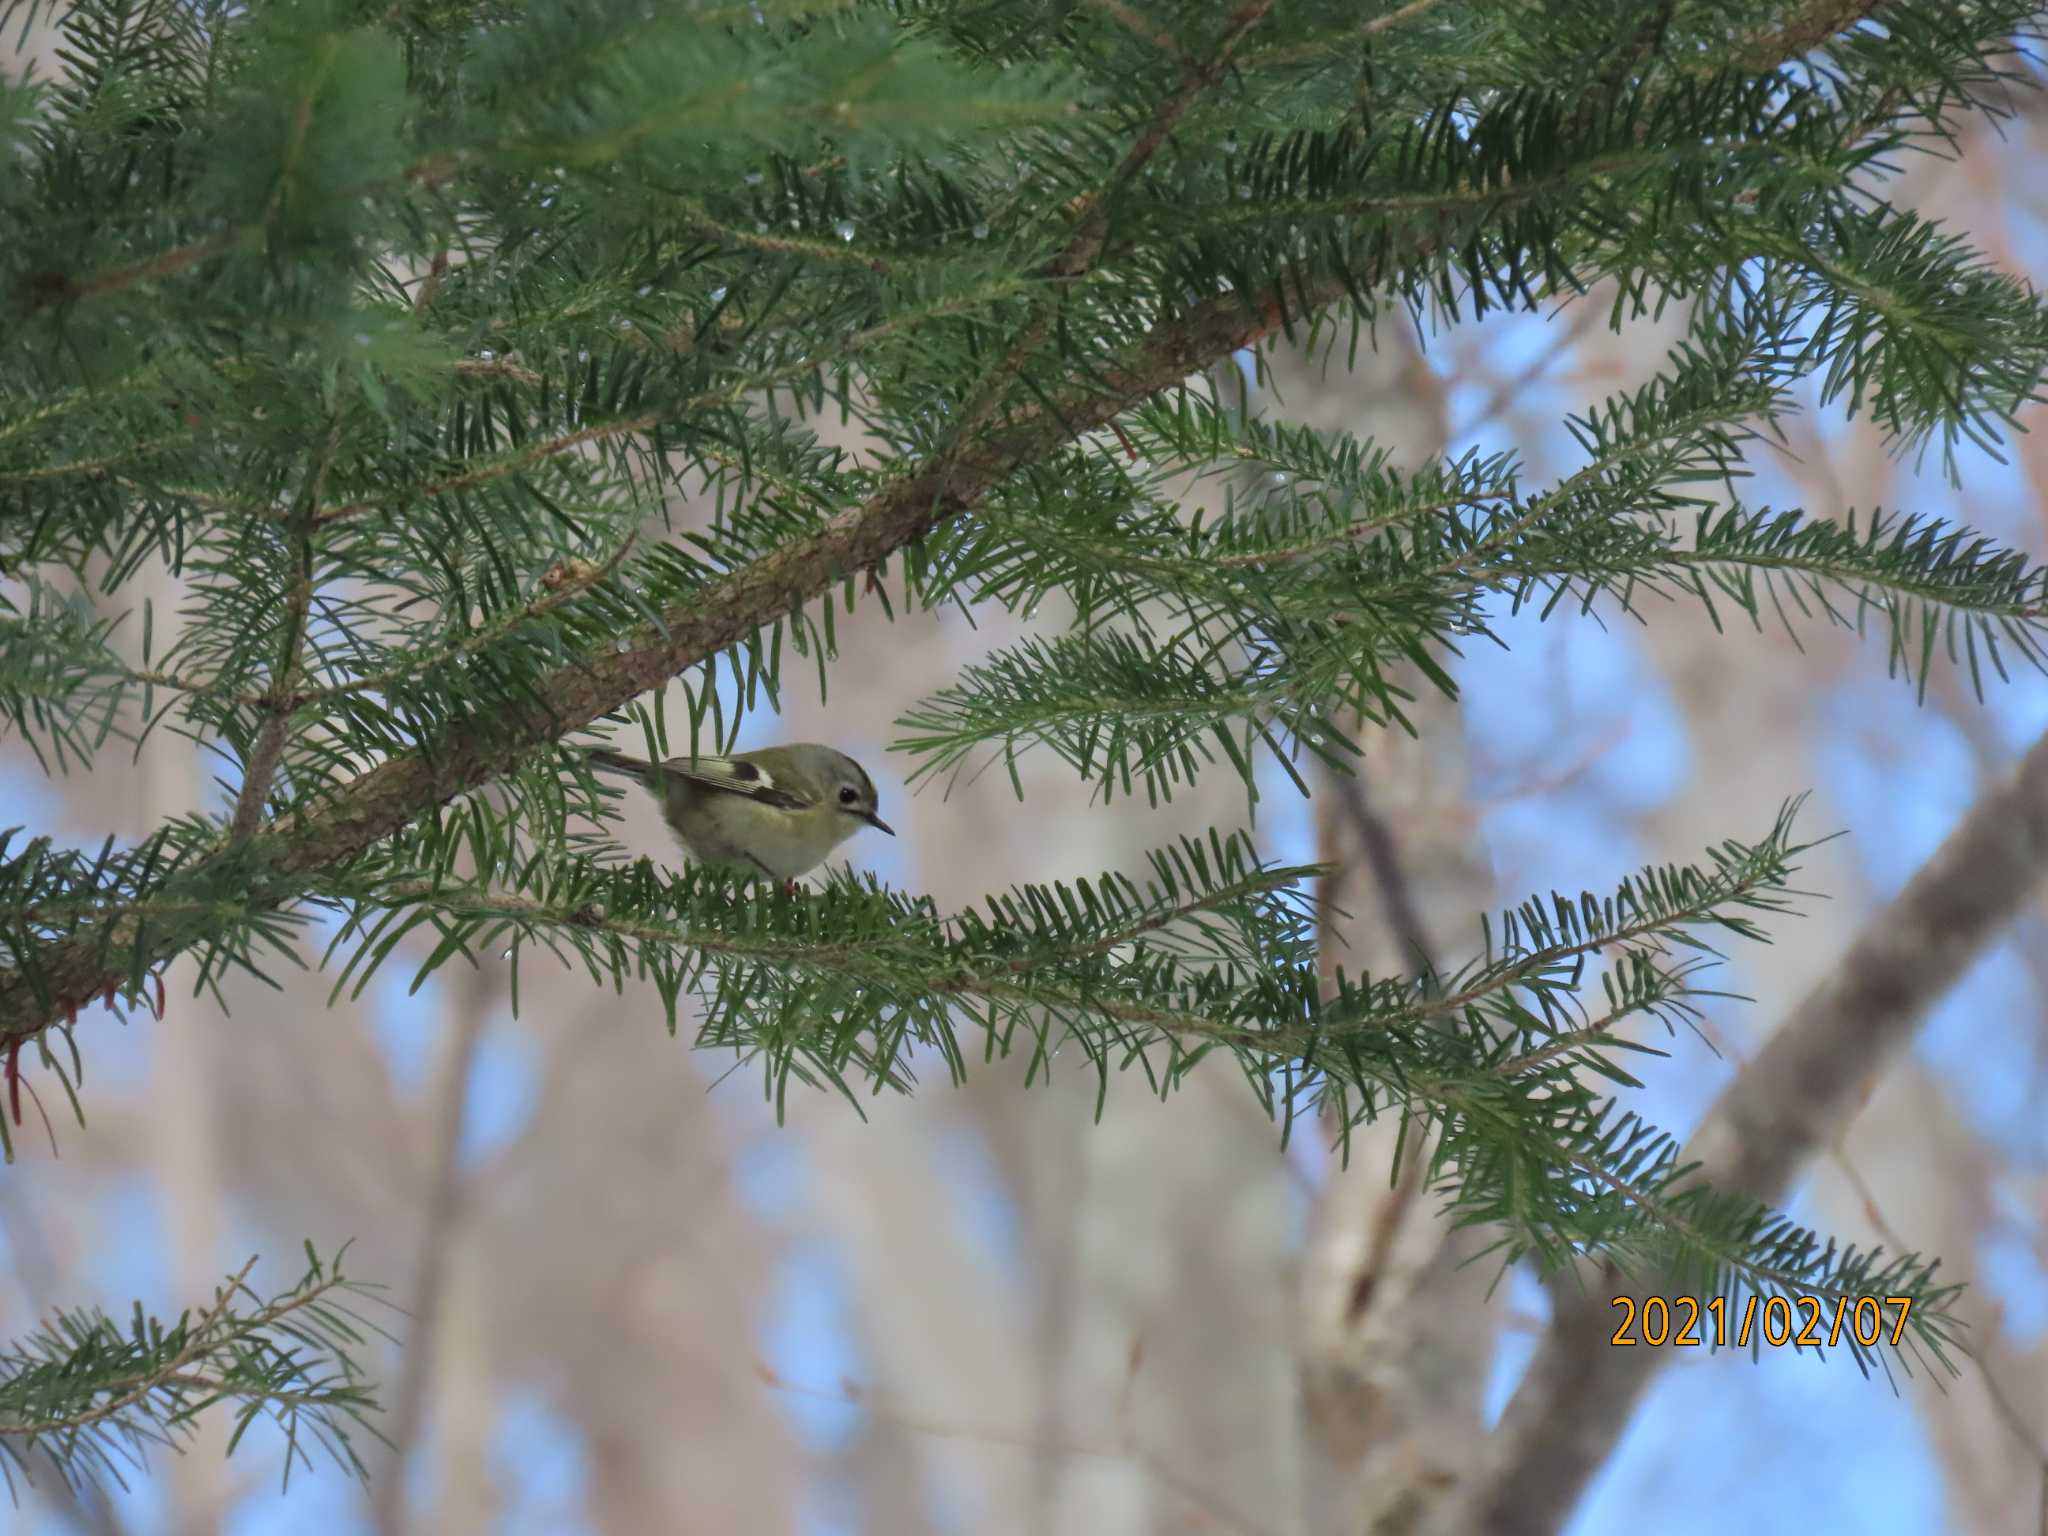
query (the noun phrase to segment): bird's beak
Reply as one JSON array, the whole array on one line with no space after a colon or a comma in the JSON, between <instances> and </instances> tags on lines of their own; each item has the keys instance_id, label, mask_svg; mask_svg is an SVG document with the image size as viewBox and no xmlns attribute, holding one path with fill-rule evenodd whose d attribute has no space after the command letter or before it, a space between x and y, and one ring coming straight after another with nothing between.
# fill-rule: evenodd
<instances>
[{"instance_id":1,"label":"bird's beak","mask_svg":"<svg viewBox=\"0 0 2048 1536\"><path fill-rule=\"evenodd\" d=\"M874 813L869 811L864 818L868 824L892 837L896 835L893 830Z\"/></svg>"}]
</instances>

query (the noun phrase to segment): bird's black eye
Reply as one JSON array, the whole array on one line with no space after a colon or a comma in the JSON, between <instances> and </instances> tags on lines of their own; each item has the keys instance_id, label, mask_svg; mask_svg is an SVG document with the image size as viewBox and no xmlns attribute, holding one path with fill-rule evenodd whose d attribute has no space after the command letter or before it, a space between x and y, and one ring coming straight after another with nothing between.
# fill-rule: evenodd
<instances>
[{"instance_id":1,"label":"bird's black eye","mask_svg":"<svg viewBox=\"0 0 2048 1536\"><path fill-rule=\"evenodd\" d=\"M854 804L858 798L857 792L852 787L842 787L838 794L839 801L843 804Z\"/></svg>"}]
</instances>

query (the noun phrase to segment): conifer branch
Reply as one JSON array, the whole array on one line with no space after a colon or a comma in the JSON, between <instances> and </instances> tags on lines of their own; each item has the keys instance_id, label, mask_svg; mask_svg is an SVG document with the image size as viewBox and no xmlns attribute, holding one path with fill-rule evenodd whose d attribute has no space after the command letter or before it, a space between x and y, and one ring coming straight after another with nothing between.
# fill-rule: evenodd
<instances>
[{"instance_id":1,"label":"conifer branch","mask_svg":"<svg viewBox=\"0 0 2048 1536\"><path fill-rule=\"evenodd\" d=\"M519 757L594 721L814 597L849 572L873 567L960 513L1010 472L1278 329L1278 303L1250 313L1239 296L1224 296L1163 323L1094 387L1013 415L1006 428L962 445L951 461L900 478L858 508L834 517L823 530L757 561L629 639L628 647L562 667L543 684L535 707L486 731L452 730L430 748L392 759L360 775L322 809L294 811L261 826L244 851L259 876L249 895L253 908L273 908L305 892L315 879L432 809L502 773ZM64 999L94 997L111 983L138 997L146 970L206 935L189 920L144 928L135 914L111 911L97 936L66 941L35 957L33 973L0 969L0 1035L32 1034L63 1012ZM1332 279L1316 297L1325 304L1338 298L1342 286ZM201 882L214 864L201 860L190 873ZM134 965L139 934L148 963Z\"/></svg>"},{"instance_id":2,"label":"conifer branch","mask_svg":"<svg viewBox=\"0 0 2048 1536\"><path fill-rule=\"evenodd\" d=\"M1254 50L1243 61L1247 67L1261 70L1291 65L1335 54L1345 47L1405 24L1436 8L1444 0L1408 0L1393 10L1358 23L1331 30L1326 34L1283 45Z\"/></svg>"},{"instance_id":3,"label":"conifer branch","mask_svg":"<svg viewBox=\"0 0 2048 1536\"><path fill-rule=\"evenodd\" d=\"M26 485L74 476L104 476L107 471L145 459L156 453L175 447L181 440L180 434L170 434L144 441L94 459L71 461L22 470L0 471L0 484Z\"/></svg>"},{"instance_id":4,"label":"conifer branch","mask_svg":"<svg viewBox=\"0 0 2048 1536\"><path fill-rule=\"evenodd\" d=\"M1872 18L1882 7L1885 0L1811 0L1791 8L1789 14L1773 25L1758 30L1742 42L1738 56L1740 68L1760 72L1781 67L1786 61L1800 58Z\"/></svg>"},{"instance_id":5,"label":"conifer branch","mask_svg":"<svg viewBox=\"0 0 2048 1536\"><path fill-rule=\"evenodd\" d=\"M259 225L227 231L163 251L151 257L115 267L74 284L65 281L34 290L28 307L31 313L44 307L110 295L132 287L176 275L215 258L261 234Z\"/></svg>"},{"instance_id":6,"label":"conifer branch","mask_svg":"<svg viewBox=\"0 0 2048 1536\"><path fill-rule=\"evenodd\" d=\"M1182 53L1182 76L1175 90L1162 100L1107 178L1068 205L1074 233L1045 270L1053 277L1073 277L1087 272L1101 255L1108 226L1109 199L1139 175L1164 144L1176 124L1208 89L1223 76L1238 45L1270 13L1275 0L1248 0L1228 17L1211 52L1199 58Z\"/></svg>"},{"instance_id":7,"label":"conifer branch","mask_svg":"<svg viewBox=\"0 0 2048 1536\"><path fill-rule=\"evenodd\" d=\"M351 1439L377 1407L351 1354L376 1328L347 1303L371 1292L340 1270L341 1253L324 1262L308 1250L309 1269L296 1285L269 1298L258 1296L247 1285L254 1258L217 1289L213 1302L195 1318L189 1312L167 1327L139 1310L127 1331L96 1310L59 1313L32 1337L0 1350L0 1470L11 1490L16 1473L33 1482L39 1455L72 1486L117 1475L122 1464L139 1465L151 1446L177 1448L207 1408L231 1402L238 1424L228 1446L231 1453L252 1420L266 1414L283 1428L289 1442L283 1476L308 1463L306 1438L323 1448L342 1469L360 1478L366 1472Z\"/></svg>"},{"instance_id":8,"label":"conifer branch","mask_svg":"<svg viewBox=\"0 0 2048 1536\"><path fill-rule=\"evenodd\" d=\"M227 846L231 850L250 840L257 828L286 746L311 613L315 584L313 530L318 521L323 488L341 437L342 420L339 409L316 458L289 533L290 574L278 657L260 708L261 723L244 767L244 780L232 815ZM295 112L294 148L304 132L304 121L310 114L310 100L302 98Z\"/></svg>"},{"instance_id":9,"label":"conifer branch","mask_svg":"<svg viewBox=\"0 0 2048 1536\"><path fill-rule=\"evenodd\" d=\"M1887 202L1883 157L1988 109L2034 16L2022 0L1736 0L1708 5L1520 7L1211 0L1171 39L1126 0L1059 9L917 0L773 20L616 0L533 0L477 33L413 15L234 6L130 53L130 0L79 0L65 12L75 80L0 100L0 288L18 318L0 352L0 544L10 577L0 629L0 714L61 765L137 728L124 705L244 762L233 814L174 817L131 849L0 835L0 1048L10 1088L24 1047L71 1089L53 1052L90 999L138 998L163 959L191 953L200 988L302 956L312 914L340 912L338 984L360 987L411 938L420 969L541 948L609 985L651 979L673 1027L687 992L705 1045L760 1067L767 1086L906 1087L923 1061L1076 1046L1102 1079L1134 1067L1162 1095L1220 1053L1281 1124L1352 1128L1392 1113L1432 1152L1410 1172L1515 1255L1693 1267L1732 1289L1844 1290L1882 1276L1929 1299L1925 1341L1939 1354L1943 1313L1927 1267L1829 1247L1744 1192L1697 1187L1676 1143L1589 1086L1632 1083L1622 1021L1697 1026L1700 952L1788 910L1789 832L1507 914L1479 957L1450 974L1326 977L1300 870L1261 865L1247 840L1211 832L1154 855L1154 877L1013 888L960 913L844 876L798 895L620 862L606 791L563 739L653 693L679 682L690 730L726 746L800 656L825 679L837 622L897 559L909 605L1072 598L1073 631L996 657L910 725L925 768L1043 739L1105 788L1164 796L1213 765L1356 756L1336 725L1400 723L1414 671L1447 690L1441 647L1489 633L1490 597L1566 611L1658 593L1884 626L1895 663L2047 661L2048 569L1952 527L1881 517L1845 528L1708 502L1806 376L1903 445L1993 438L2034 395L2048 359L2048 307L1956 236ZM1655 382L1572 421L1587 467L1529 494L1511 457L1475 454L1398 473L1371 444L1244 421L1184 382L1281 329L1326 346L1407 306L1420 320L1535 307L1602 281L1634 308L1691 301L1707 322ZM178 643L130 668L68 578L112 592L160 559L193 596ZM178 1344L48 1422L85 1436L214 1377ZM642 527L700 474L712 517L654 539ZM1229 467L1224 513L1187 516L1174 476ZM856 460L813 428L833 408L867 435Z\"/></svg>"},{"instance_id":10,"label":"conifer branch","mask_svg":"<svg viewBox=\"0 0 2048 1536\"><path fill-rule=\"evenodd\" d=\"M215 1301L190 1331L184 1344L146 1370L109 1378L99 1384L99 1391L106 1395L92 1405L38 1420L12 1423L0 1419L0 1435L32 1437L82 1429L119 1414L169 1382L183 1384L191 1380L184 1371L196 1359L216 1347L212 1335L257 1262L254 1256L217 1291ZM282 1310L264 1318L267 1323L285 1314ZM315 1290L308 1299L321 1293Z\"/></svg>"},{"instance_id":11,"label":"conifer branch","mask_svg":"<svg viewBox=\"0 0 2048 1536\"><path fill-rule=\"evenodd\" d=\"M771 368L750 373L672 405L598 422L475 463L463 472L364 499L321 509L313 521L321 529L371 514L393 512L417 501L462 494L490 486L591 444L639 436L671 420L734 404L749 396L856 360L868 349L917 326L1011 297L1025 289L1021 280L997 284L936 304L916 308L849 336L820 351Z\"/></svg>"}]
</instances>

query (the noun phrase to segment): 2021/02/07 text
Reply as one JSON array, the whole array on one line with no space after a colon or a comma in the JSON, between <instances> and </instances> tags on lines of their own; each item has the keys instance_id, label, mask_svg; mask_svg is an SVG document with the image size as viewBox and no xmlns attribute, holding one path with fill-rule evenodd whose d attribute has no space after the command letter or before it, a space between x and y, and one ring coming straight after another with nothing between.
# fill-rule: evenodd
<instances>
[{"instance_id":1,"label":"2021/02/07 text","mask_svg":"<svg viewBox=\"0 0 2048 1536\"><path fill-rule=\"evenodd\" d=\"M1732 1312L1726 1298L1717 1296L1704 1300L1690 1295L1611 1298L1611 1305L1621 1313L1609 1343L1616 1346L1698 1346L1709 1342L1717 1347L1747 1348L1756 1338L1773 1347L1836 1347L1847 1333L1859 1347L1871 1348L1883 1341L1896 1347L1902 1339L1913 1302L1912 1296L1751 1296Z\"/></svg>"}]
</instances>

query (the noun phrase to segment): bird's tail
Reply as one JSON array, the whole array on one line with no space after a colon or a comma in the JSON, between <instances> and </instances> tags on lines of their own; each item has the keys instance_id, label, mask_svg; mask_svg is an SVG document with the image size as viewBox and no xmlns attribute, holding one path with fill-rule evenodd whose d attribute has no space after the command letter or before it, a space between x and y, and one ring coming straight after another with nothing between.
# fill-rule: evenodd
<instances>
[{"instance_id":1,"label":"bird's tail","mask_svg":"<svg viewBox=\"0 0 2048 1536\"><path fill-rule=\"evenodd\" d=\"M600 770L646 782L651 778L651 765L643 761L622 755L603 748L592 748L586 750L586 756L591 765Z\"/></svg>"}]
</instances>

